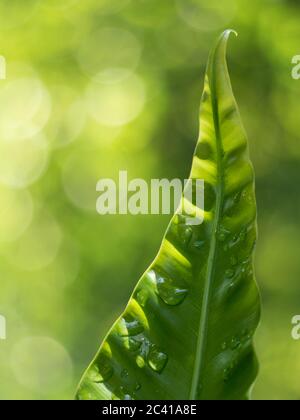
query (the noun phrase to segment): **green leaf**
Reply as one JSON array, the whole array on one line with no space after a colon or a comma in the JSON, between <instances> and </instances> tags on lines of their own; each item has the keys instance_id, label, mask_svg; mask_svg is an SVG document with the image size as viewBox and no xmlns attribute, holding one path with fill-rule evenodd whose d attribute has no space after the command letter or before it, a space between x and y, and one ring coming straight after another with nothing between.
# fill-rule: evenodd
<instances>
[{"instance_id":1,"label":"green leaf","mask_svg":"<svg viewBox=\"0 0 300 420\"><path fill-rule=\"evenodd\" d=\"M253 169L249 159L247 139L233 94L226 64L226 46L231 31L227 30L221 35L209 58L200 113L200 133L191 171L191 180L205 179L205 209L195 208L195 214L204 216L203 224L193 224L187 214L176 213L169 226L157 257L139 281L125 311L112 327L102 344L99 352L82 379L77 394L77 399L144 399L148 400L199 399L246 399L257 374L258 364L253 348L253 336L260 318L260 299L253 272L253 252L256 240L256 210Z\"/></svg>"}]
</instances>

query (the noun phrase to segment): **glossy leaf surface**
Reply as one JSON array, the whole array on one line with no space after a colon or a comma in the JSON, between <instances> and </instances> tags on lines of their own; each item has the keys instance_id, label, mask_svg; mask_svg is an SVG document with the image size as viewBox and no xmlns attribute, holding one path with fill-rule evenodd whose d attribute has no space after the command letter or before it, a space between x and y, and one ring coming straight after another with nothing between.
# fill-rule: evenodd
<instances>
[{"instance_id":1,"label":"glossy leaf surface","mask_svg":"<svg viewBox=\"0 0 300 420\"><path fill-rule=\"evenodd\" d=\"M96 357L81 380L77 395L77 399L191 399L246 399L256 377L258 366L253 347L253 335L259 321L260 311L260 301L253 271L253 252L256 240L256 208L253 169L249 159L247 139L233 94L226 64L226 46L231 31L225 31L219 39L209 58L200 112L200 133L191 171L191 180L203 179L205 183L205 207L194 209L195 213L204 217L204 222L199 225L191 224L189 217L178 213L172 219L157 257L138 283L125 311L108 333Z\"/></svg>"}]
</instances>

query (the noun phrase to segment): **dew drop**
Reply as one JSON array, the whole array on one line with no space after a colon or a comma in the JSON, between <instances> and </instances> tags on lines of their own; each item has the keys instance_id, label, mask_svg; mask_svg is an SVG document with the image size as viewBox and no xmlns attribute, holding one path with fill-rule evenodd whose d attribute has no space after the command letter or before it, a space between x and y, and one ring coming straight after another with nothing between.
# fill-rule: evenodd
<instances>
[{"instance_id":1,"label":"dew drop","mask_svg":"<svg viewBox=\"0 0 300 420\"><path fill-rule=\"evenodd\" d=\"M248 341L252 339L252 334L250 330L246 329L245 329L242 331L241 338L242 343L246 343Z\"/></svg>"},{"instance_id":2,"label":"dew drop","mask_svg":"<svg viewBox=\"0 0 300 420\"><path fill-rule=\"evenodd\" d=\"M226 236L225 233L219 233L218 239L220 240L218 241L224 242L226 240Z\"/></svg>"},{"instance_id":3,"label":"dew drop","mask_svg":"<svg viewBox=\"0 0 300 420\"><path fill-rule=\"evenodd\" d=\"M98 383L103 382L103 378L101 374L100 375L99 370L97 366L94 365L89 369L88 374L88 378L93 382Z\"/></svg>"},{"instance_id":4,"label":"dew drop","mask_svg":"<svg viewBox=\"0 0 300 420\"><path fill-rule=\"evenodd\" d=\"M238 263L238 261L236 257L235 256L231 256L230 261L231 266L233 266L233 267L237 265Z\"/></svg>"},{"instance_id":5,"label":"dew drop","mask_svg":"<svg viewBox=\"0 0 300 420\"><path fill-rule=\"evenodd\" d=\"M229 235L230 235L230 231L224 227L222 225L217 232L218 238L219 241L221 242L225 242Z\"/></svg>"},{"instance_id":6,"label":"dew drop","mask_svg":"<svg viewBox=\"0 0 300 420\"><path fill-rule=\"evenodd\" d=\"M140 355L139 354L136 358L136 363L139 368L143 368L145 365L145 359Z\"/></svg>"},{"instance_id":7,"label":"dew drop","mask_svg":"<svg viewBox=\"0 0 300 420\"><path fill-rule=\"evenodd\" d=\"M226 382L233 377L234 374L238 364L238 360L235 356L235 358L233 358L229 365L224 369L223 374L224 381Z\"/></svg>"},{"instance_id":8,"label":"dew drop","mask_svg":"<svg viewBox=\"0 0 300 420\"><path fill-rule=\"evenodd\" d=\"M248 339L246 340L251 340L253 338L254 332L250 330L251 331L247 332L246 338Z\"/></svg>"},{"instance_id":9,"label":"dew drop","mask_svg":"<svg viewBox=\"0 0 300 420\"><path fill-rule=\"evenodd\" d=\"M168 357L164 352L160 351L157 347L153 347L150 351L150 352L148 356L148 363L152 370L153 370L158 373L161 373L164 369L168 361Z\"/></svg>"},{"instance_id":10,"label":"dew drop","mask_svg":"<svg viewBox=\"0 0 300 420\"><path fill-rule=\"evenodd\" d=\"M185 224L181 224L178 226L178 230L179 236L181 240L185 246L188 246L192 238L193 233L193 229L189 226L183 225Z\"/></svg>"},{"instance_id":11,"label":"dew drop","mask_svg":"<svg viewBox=\"0 0 300 420\"><path fill-rule=\"evenodd\" d=\"M135 336L140 334L144 331L144 327L143 326L138 320L134 319L131 320L123 318L122 322L125 324L125 331L123 334L123 336Z\"/></svg>"},{"instance_id":12,"label":"dew drop","mask_svg":"<svg viewBox=\"0 0 300 420\"><path fill-rule=\"evenodd\" d=\"M227 368L225 368L223 372L223 376L224 382L228 382L232 377L234 373L234 371L236 367L236 361L233 360L229 365Z\"/></svg>"},{"instance_id":13,"label":"dew drop","mask_svg":"<svg viewBox=\"0 0 300 420\"><path fill-rule=\"evenodd\" d=\"M225 276L228 278L233 278L235 274L235 271L231 269L229 269L225 271Z\"/></svg>"},{"instance_id":14,"label":"dew drop","mask_svg":"<svg viewBox=\"0 0 300 420\"><path fill-rule=\"evenodd\" d=\"M242 195L242 194L243 193L239 192L237 193L236 193L233 200L235 204L239 203L241 199Z\"/></svg>"},{"instance_id":15,"label":"dew drop","mask_svg":"<svg viewBox=\"0 0 300 420\"><path fill-rule=\"evenodd\" d=\"M226 200L224 204L223 211L228 217L232 217L238 210L238 209L237 205L239 204L241 197L241 192L240 192L233 195L229 196Z\"/></svg>"},{"instance_id":16,"label":"dew drop","mask_svg":"<svg viewBox=\"0 0 300 420\"><path fill-rule=\"evenodd\" d=\"M93 382L98 383L104 382L109 380L113 375L114 371L113 368L109 362L105 359L101 358L101 355L99 360L97 360L97 365L93 365L92 367L88 373L89 377Z\"/></svg>"},{"instance_id":17,"label":"dew drop","mask_svg":"<svg viewBox=\"0 0 300 420\"><path fill-rule=\"evenodd\" d=\"M244 228L239 235L239 239L242 241L245 241L247 236L247 229Z\"/></svg>"},{"instance_id":18,"label":"dew drop","mask_svg":"<svg viewBox=\"0 0 300 420\"><path fill-rule=\"evenodd\" d=\"M163 276L157 275L157 287L158 293L161 299L167 304L173 306L179 305L183 302L187 295L188 291L183 281L174 280L167 276Z\"/></svg>"},{"instance_id":19,"label":"dew drop","mask_svg":"<svg viewBox=\"0 0 300 420\"><path fill-rule=\"evenodd\" d=\"M121 386L119 389L119 391L115 392L115 398L112 399L119 400L134 400L133 395L131 395L129 391L125 387Z\"/></svg>"},{"instance_id":20,"label":"dew drop","mask_svg":"<svg viewBox=\"0 0 300 420\"><path fill-rule=\"evenodd\" d=\"M202 249L205 243L206 242L202 240L198 240L194 242L192 246L193 246L194 249L198 251Z\"/></svg>"},{"instance_id":21,"label":"dew drop","mask_svg":"<svg viewBox=\"0 0 300 420\"><path fill-rule=\"evenodd\" d=\"M227 244L225 244L223 248L224 252L228 252L229 249L229 245Z\"/></svg>"},{"instance_id":22,"label":"dew drop","mask_svg":"<svg viewBox=\"0 0 300 420\"><path fill-rule=\"evenodd\" d=\"M134 352L140 349L141 345L142 345L142 341L134 338L130 337L128 342L129 344L129 350L133 352Z\"/></svg>"},{"instance_id":23,"label":"dew drop","mask_svg":"<svg viewBox=\"0 0 300 420\"><path fill-rule=\"evenodd\" d=\"M248 329L243 329L242 332L242 337L244 337L248 335Z\"/></svg>"},{"instance_id":24,"label":"dew drop","mask_svg":"<svg viewBox=\"0 0 300 420\"><path fill-rule=\"evenodd\" d=\"M137 382L135 386L135 391L139 391L141 388L142 387L140 383Z\"/></svg>"},{"instance_id":25,"label":"dew drop","mask_svg":"<svg viewBox=\"0 0 300 420\"><path fill-rule=\"evenodd\" d=\"M245 261L243 264L243 266L241 272L244 274L250 275L249 276L253 274L253 269L251 264L250 261Z\"/></svg>"},{"instance_id":26,"label":"dew drop","mask_svg":"<svg viewBox=\"0 0 300 420\"><path fill-rule=\"evenodd\" d=\"M235 337L233 337L231 341L231 342L230 346L232 350L236 350L237 349L241 346L241 342L239 338Z\"/></svg>"},{"instance_id":27,"label":"dew drop","mask_svg":"<svg viewBox=\"0 0 300 420\"><path fill-rule=\"evenodd\" d=\"M90 392L90 389L83 385L82 385L79 390L76 398L79 400L96 400L95 396Z\"/></svg>"},{"instance_id":28,"label":"dew drop","mask_svg":"<svg viewBox=\"0 0 300 420\"><path fill-rule=\"evenodd\" d=\"M223 349L221 350L226 350L227 348L227 343L225 342L223 342L221 348Z\"/></svg>"},{"instance_id":29,"label":"dew drop","mask_svg":"<svg viewBox=\"0 0 300 420\"><path fill-rule=\"evenodd\" d=\"M123 369L121 373L121 378L127 378L129 374L129 373L127 369Z\"/></svg>"},{"instance_id":30,"label":"dew drop","mask_svg":"<svg viewBox=\"0 0 300 420\"><path fill-rule=\"evenodd\" d=\"M102 380L103 382L108 380L112 377L113 373L113 368L108 364L104 364L99 368L99 372L102 377Z\"/></svg>"},{"instance_id":31,"label":"dew drop","mask_svg":"<svg viewBox=\"0 0 300 420\"><path fill-rule=\"evenodd\" d=\"M144 307L148 299L148 297L149 295L147 290L142 288L138 291L136 296L137 300L138 303L143 307Z\"/></svg>"}]
</instances>

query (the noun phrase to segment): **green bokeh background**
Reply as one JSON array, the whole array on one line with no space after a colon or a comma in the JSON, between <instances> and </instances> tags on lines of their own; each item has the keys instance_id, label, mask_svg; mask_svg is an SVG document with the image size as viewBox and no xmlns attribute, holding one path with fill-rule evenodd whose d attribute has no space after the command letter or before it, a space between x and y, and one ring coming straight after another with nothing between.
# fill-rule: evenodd
<instances>
[{"instance_id":1,"label":"green bokeh background","mask_svg":"<svg viewBox=\"0 0 300 420\"><path fill-rule=\"evenodd\" d=\"M130 178L184 178L188 175L198 130L198 112L208 51L218 34L229 26L238 31L240 37L229 42L229 65L233 86L249 138L252 158L256 170L260 233L256 257L257 277L262 292L263 318L255 341L262 370L253 391L253 399L300 399L300 343L291 339L291 318L300 313L300 246L299 195L300 131L299 106L300 82L291 78L291 58L300 52L300 4L295 0L85 0L0 0L0 52L7 60L7 79L0 81L0 312L7 320L7 341L0 341L0 399L72 399L81 374L94 355L106 331L122 310L138 278L155 255L169 220L169 216L98 216L95 210L97 180L107 177L117 179L119 170L128 170Z\"/></svg>"}]
</instances>

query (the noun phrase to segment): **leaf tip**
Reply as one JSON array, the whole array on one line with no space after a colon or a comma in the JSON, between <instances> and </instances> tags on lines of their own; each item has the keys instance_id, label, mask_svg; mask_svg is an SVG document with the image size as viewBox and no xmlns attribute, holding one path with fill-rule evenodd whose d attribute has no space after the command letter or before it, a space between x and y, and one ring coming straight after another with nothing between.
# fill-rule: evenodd
<instances>
[{"instance_id":1,"label":"leaf tip","mask_svg":"<svg viewBox=\"0 0 300 420\"><path fill-rule=\"evenodd\" d=\"M225 38L228 39L231 34L234 34L237 38L238 36L238 32L233 29L228 29L226 30L222 33L221 38Z\"/></svg>"}]
</instances>

